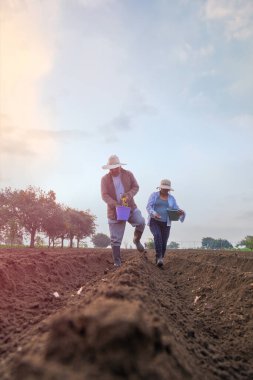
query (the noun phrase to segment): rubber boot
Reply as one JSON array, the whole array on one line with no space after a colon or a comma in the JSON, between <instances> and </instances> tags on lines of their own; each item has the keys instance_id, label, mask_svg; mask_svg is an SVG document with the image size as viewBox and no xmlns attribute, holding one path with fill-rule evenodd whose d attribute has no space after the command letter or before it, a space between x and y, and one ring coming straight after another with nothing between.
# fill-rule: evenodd
<instances>
[{"instance_id":1,"label":"rubber boot","mask_svg":"<svg viewBox=\"0 0 253 380\"><path fill-rule=\"evenodd\" d=\"M114 266L118 267L121 266L121 261L120 250L120 246L113 246L112 249L112 253L114 262Z\"/></svg>"},{"instance_id":2,"label":"rubber boot","mask_svg":"<svg viewBox=\"0 0 253 380\"><path fill-rule=\"evenodd\" d=\"M136 246L137 250L140 252L144 252L145 250L144 246L141 244L140 240L143 233L143 230L142 232L138 230L135 229L133 242Z\"/></svg>"}]
</instances>

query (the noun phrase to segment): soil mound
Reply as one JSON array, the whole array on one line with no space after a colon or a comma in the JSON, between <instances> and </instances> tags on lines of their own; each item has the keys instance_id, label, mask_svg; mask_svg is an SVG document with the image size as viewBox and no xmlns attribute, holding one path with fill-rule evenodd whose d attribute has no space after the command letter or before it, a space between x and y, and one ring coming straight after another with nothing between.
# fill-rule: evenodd
<instances>
[{"instance_id":1,"label":"soil mound","mask_svg":"<svg viewBox=\"0 0 253 380\"><path fill-rule=\"evenodd\" d=\"M96 379L110 380L117 379L143 380L220 379L253 379L253 254L245 253L183 250L169 251L163 270L154 266L154 253L140 254L136 251L127 250L123 252L124 263L121 268L115 269L112 264L110 250L73 250L68 252L57 251L11 252L0 253L0 280L4 280L1 289L1 337L4 343L1 347L0 378L8 380L47 379L85 380Z\"/></svg>"}]
</instances>

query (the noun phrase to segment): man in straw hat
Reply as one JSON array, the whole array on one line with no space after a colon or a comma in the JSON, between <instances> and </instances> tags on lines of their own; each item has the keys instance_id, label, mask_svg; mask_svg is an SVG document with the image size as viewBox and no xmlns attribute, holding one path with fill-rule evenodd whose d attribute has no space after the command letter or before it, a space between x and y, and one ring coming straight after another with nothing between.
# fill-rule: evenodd
<instances>
[{"instance_id":1,"label":"man in straw hat","mask_svg":"<svg viewBox=\"0 0 253 380\"><path fill-rule=\"evenodd\" d=\"M110 156L106 165L102 166L103 169L108 169L109 171L106 175L102 177L101 184L101 192L102 198L107 204L107 214L111 240L112 252L115 266L121 266L121 260L120 249L125 229L126 221L117 220L116 207L122 204L122 199L124 200L124 204L127 204L130 209L130 215L128 221L135 228L133 241L136 247L139 252L144 252L144 248L140 241L142 235L145 227L145 221L133 198L140 188L133 174L129 171L122 168L123 162L122 164L116 155Z\"/></svg>"}]
</instances>

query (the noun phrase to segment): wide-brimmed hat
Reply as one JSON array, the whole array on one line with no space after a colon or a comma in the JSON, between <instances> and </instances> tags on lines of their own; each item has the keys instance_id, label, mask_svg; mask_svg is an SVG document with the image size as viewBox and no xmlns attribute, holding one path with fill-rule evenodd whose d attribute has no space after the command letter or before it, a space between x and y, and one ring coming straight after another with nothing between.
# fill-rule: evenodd
<instances>
[{"instance_id":1,"label":"wide-brimmed hat","mask_svg":"<svg viewBox=\"0 0 253 380\"><path fill-rule=\"evenodd\" d=\"M114 169L119 167L123 165L127 165L125 163L121 163L117 155L111 155L108 159L108 160L107 164L102 166L103 169Z\"/></svg>"},{"instance_id":2,"label":"wide-brimmed hat","mask_svg":"<svg viewBox=\"0 0 253 380\"><path fill-rule=\"evenodd\" d=\"M167 179L162 179L160 183L160 186L156 188L159 189L165 189L173 191L175 189L171 188L171 181Z\"/></svg>"}]
</instances>

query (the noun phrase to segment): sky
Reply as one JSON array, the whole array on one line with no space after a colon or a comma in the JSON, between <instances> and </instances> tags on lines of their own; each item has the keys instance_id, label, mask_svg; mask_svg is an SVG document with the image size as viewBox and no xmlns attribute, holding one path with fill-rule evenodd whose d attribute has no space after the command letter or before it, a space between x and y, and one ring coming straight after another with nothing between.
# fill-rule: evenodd
<instances>
[{"instance_id":1,"label":"sky","mask_svg":"<svg viewBox=\"0 0 253 380\"><path fill-rule=\"evenodd\" d=\"M170 241L179 242L181 247L198 247L203 237L223 238L235 245L247 235L253 234L253 0L138 0L1 0L0 8L0 188L24 189L29 185L55 191L58 202L80 210L90 210L96 217L97 231L109 235L106 213L106 204L101 200L100 187L101 177L108 172L102 169L111 154L116 154L137 179L140 188L135 200L143 215L147 219L146 205L149 197L164 177L171 180L177 202L186 213L185 223L174 222L171 229ZM128 224L123 241L124 247L132 243L133 227ZM150 227L146 226L143 241L151 238Z\"/></svg>"}]
</instances>

